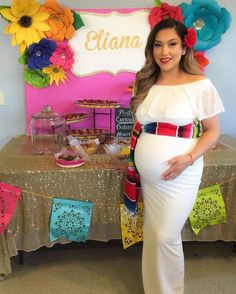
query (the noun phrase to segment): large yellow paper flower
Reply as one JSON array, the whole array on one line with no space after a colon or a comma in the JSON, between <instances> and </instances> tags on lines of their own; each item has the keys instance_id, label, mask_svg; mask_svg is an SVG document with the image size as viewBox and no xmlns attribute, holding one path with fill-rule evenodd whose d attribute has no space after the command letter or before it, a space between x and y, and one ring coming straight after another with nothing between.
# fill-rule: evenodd
<instances>
[{"instance_id":1,"label":"large yellow paper flower","mask_svg":"<svg viewBox=\"0 0 236 294\"><path fill-rule=\"evenodd\" d=\"M19 45L19 50L22 54L28 46L33 43L37 43L41 38L45 37L44 31L50 31L50 27L45 21L49 16L49 14L44 12L39 11L41 5L35 0L13 0L10 8L3 8L0 12L4 18L10 22L3 32L6 34L12 34L12 45Z\"/></svg>"},{"instance_id":2,"label":"large yellow paper flower","mask_svg":"<svg viewBox=\"0 0 236 294\"><path fill-rule=\"evenodd\" d=\"M60 82L65 82L66 78L67 80L66 75L64 69L57 65L51 65L48 67L46 67L41 70L48 75L50 79L50 86L54 81L58 87Z\"/></svg>"}]
</instances>

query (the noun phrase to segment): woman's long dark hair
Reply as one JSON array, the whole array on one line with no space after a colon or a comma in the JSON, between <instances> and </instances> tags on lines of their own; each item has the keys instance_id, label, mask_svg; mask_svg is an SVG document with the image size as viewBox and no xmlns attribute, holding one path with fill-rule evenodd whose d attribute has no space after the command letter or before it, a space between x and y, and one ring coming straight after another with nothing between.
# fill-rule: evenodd
<instances>
[{"instance_id":1,"label":"woman's long dark hair","mask_svg":"<svg viewBox=\"0 0 236 294\"><path fill-rule=\"evenodd\" d=\"M159 77L160 73L160 69L155 60L153 56L153 49L156 35L160 31L164 29L171 28L175 29L176 33L177 33L184 44L184 39L187 33L187 29L183 23L179 21L170 18L166 18L155 25L149 34L145 50L145 55L146 59L145 64L141 70L137 73L135 82L134 87L134 93L130 105L131 110L134 114L138 106L145 98L149 90L157 81ZM186 48L186 53L181 57L180 64L180 68L187 73L191 74L198 75L202 74L195 59L193 55L193 49Z\"/></svg>"}]
</instances>

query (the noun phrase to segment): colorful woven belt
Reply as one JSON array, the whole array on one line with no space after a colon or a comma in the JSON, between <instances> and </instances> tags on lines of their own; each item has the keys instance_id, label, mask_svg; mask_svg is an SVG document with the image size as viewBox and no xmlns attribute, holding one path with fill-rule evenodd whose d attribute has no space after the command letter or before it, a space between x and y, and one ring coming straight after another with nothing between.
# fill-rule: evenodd
<instances>
[{"instance_id":1,"label":"colorful woven belt","mask_svg":"<svg viewBox=\"0 0 236 294\"><path fill-rule=\"evenodd\" d=\"M184 138L198 138L200 137L201 129L200 121L196 120L195 121L186 125L180 126L175 125L167 123L159 122L150 123L145 125L143 125L143 131L147 133L159 135L170 136Z\"/></svg>"}]
</instances>

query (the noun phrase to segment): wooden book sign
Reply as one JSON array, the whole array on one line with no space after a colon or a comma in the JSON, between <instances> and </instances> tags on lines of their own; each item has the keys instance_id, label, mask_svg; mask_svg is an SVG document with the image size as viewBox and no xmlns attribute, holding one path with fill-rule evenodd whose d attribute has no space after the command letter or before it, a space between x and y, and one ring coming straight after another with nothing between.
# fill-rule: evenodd
<instances>
[{"instance_id":1,"label":"wooden book sign","mask_svg":"<svg viewBox=\"0 0 236 294\"><path fill-rule=\"evenodd\" d=\"M127 138L131 137L132 127L133 127L134 119L132 114L129 108L119 108L115 109L115 133L116 137L121 138Z\"/></svg>"}]
</instances>

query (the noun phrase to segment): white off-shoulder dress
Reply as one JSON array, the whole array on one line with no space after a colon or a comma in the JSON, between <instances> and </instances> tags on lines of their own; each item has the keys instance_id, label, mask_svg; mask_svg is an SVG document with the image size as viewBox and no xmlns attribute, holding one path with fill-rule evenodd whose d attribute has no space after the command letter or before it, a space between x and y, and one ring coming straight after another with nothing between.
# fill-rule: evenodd
<instances>
[{"instance_id":1,"label":"white off-shoulder dress","mask_svg":"<svg viewBox=\"0 0 236 294\"><path fill-rule=\"evenodd\" d=\"M193 165L187 168L177 177L173 180L167 181L161 179L161 175L168 167L167 161L176 156L190 152L199 139L173 137L146 133L142 132L138 140L135 150L135 163L140 175L144 204L144 238L142 264L143 286L146 294L183 294L184 290L184 262L182 246L181 233L182 228L188 217L194 204L201 179L203 167L203 158L201 157L195 161ZM200 121L214 116L225 110L216 89L209 79L204 79L195 82L177 85L165 86L167 85L153 85L144 101L140 104L136 112L136 118L142 125L154 122L164 122L176 125L186 125L192 122L196 119Z\"/></svg>"}]
</instances>

